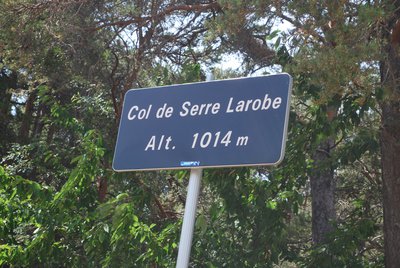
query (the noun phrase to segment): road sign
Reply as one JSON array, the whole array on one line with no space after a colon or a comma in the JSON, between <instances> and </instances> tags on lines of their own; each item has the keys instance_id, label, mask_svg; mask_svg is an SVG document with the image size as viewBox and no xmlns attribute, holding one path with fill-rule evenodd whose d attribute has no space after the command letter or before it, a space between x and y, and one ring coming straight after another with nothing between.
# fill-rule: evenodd
<instances>
[{"instance_id":1,"label":"road sign","mask_svg":"<svg viewBox=\"0 0 400 268\"><path fill-rule=\"evenodd\" d=\"M129 90L125 96L113 162L113 169L119 171L190 168L197 167L214 167L264 165L270 165L277 164L283 159L288 121L292 77L285 73L284 74L196 83L152 88Z\"/></svg>"}]
</instances>

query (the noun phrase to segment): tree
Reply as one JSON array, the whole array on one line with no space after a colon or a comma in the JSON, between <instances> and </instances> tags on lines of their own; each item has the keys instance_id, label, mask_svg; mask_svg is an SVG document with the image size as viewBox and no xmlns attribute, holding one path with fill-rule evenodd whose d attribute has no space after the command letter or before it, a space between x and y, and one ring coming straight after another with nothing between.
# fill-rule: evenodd
<instances>
[{"instance_id":1,"label":"tree","mask_svg":"<svg viewBox=\"0 0 400 268\"><path fill-rule=\"evenodd\" d=\"M383 58L380 61L380 66L381 80L384 96L380 103L382 111L381 136L382 169L383 191L384 221L385 247L385 267L398 267L400 264L400 257L398 253L400 250L400 231L399 227L400 219L400 213L397 204L399 204L400 188L399 182L400 172L399 162L400 146L400 138L399 134L400 128L399 118L400 114L400 101L399 94L400 86L399 82L400 74L400 58L398 50L400 42L400 14L398 10L400 7L400 1L384 1L383 6L388 15L382 25L381 36Z\"/></svg>"},{"instance_id":2,"label":"tree","mask_svg":"<svg viewBox=\"0 0 400 268\"><path fill-rule=\"evenodd\" d=\"M6 170L1 175L5 183L1 201L16 208L30 202L29 194L9 192L15 180L23 180L23 185L35 180L40 202L30 204L31 210L21 211L26 216L3 229L1 240L8 245L1 248L2 264L17 265L39 265L62 266L66 260L78 266L118 265L125 261L143 266L154 265L171 266L174 261L178 223L175 208L182 200L174 201L172 205L159 198L170 191L180 191L184 184L174 189L175 179L161 180L167 173L155 173L118 176L110 173L111 155L123 93L132 87L158 85L170 83L197 81L202 75L197 61L204 55L211 54L211 50L194 50L197 39L203 32L203 23L213 5L201 4L189 5L183 2L156 1L148 2L139 1L111 2L76 1L32 3L28 1L7 2L2 9L1 47L4 51L4 70L16 70L18 82L6 86L7 94L4 103L21 92L17 113L13 116L10 105L6 105L4 115L14 119L11 127L16 129L21 139L8 140L2 148L1 161ZM0 214L5 223L12 219L13 211ZM19 239L2 239L17 232ZM168 67L175 63L183 63L183 67ZM49 189L45 199L40 199L45 189ZM175 28L175 20L179 20L183 23ZM125 239L128 232L132 244ZM25 181L16 174L25 176ZM169 33L163 28L171 28Z\"/></svg>"},{"instance_id":3,"label":"tree","mask_svg":"<svg viewBox=\"0 0 400 268\"><path fill-rule=\"evenodd\" d=\"M374 98L379 101L382 112L382 118L381 139L383 194L385 245L385 263L387 267L397 267L399 259L395 252L399 252L398 241L398 232L394 226L398 218L393 204L398 203L398 188L393 180L398 177L394 162L398 153L398 147L394 141L398 139L398 123L392 118L397 118L398 97L396 92L398 76L398 57L395 49L398 45L396 21L398 17L397 11L398 5L397 0L379 3L359 2L348 2L343 5L339 6L337 2L333 2L325 6L317 5L317 12L313 20L308 20L312 27L300 27L298 22L289 17L287 19L300 29L304 30L306 36L313 38L320 43L322 37L317 33L322 32L331 49L336 52L335 58L338 59L339 52L351 51L354 47L363 52L359 54L355 51L350 54L341 55L343 60L334 62L336 66L342 66L343 70L351 71L348 77L336 69L326 68L333 71L327 76L319 76L329 78L335 77L335 72L340 75L336 81L340 81L333 93L333 97L339 93L343 100L343 96L348 97L351 92L343 94L340 89L345 81L353 81L350 88L354 86L359 88L365 98ZM380 100L380 86L374 78L379 71L384 92L384 98ZM352 63L359 62L359 72L350 65L345 63ZM355 41L366 40L360 48ZM354 21L354 14L358 15L358 20ZM374 62L380 61L379 68ZM324 53L330 53L326 50L320 50ZM307 10L314 10L310 5ZM366 84L360 86L360 81ZM353 57L358 54L359 59ZM357 74L364 75L357 78ZM378 53L381 47L382 54ZM351 33L351 37L346 34ZM326 13L327 17L323 18Z\"/></svg>"},{"instance_id":4,"label":"tree","mask_svg":"<svg viewBox=\"0 0 400 268\"><path fill-rule=\"evenodd\" d=\"M336 220L335 211L335 174L342 168L337 163L340 152L335 150L351 141L352 127L362 120L363 110L375 109L376 101L379 97L379 82L376 78L379 72L376 63L381 58L379 47L382 41L377 35L385 4L349 1L339 2L319 3L267 2L254 1L245 4L250 8L244 8L244 3L236 3L220 2L226 6L225 13L232 13L226 16L229 24L236 25L229 18L246 18L238 21L242 25L246 25L249 32L257 32L272 33L273 18L289 22L293 28L286 37L286 46L280 46L278 41L284 39L284 34L278 39L275 56L267 63L258 62L258 66L268 65L274 62L286 63L284 67L295 76L295 94L299 96L300 111L306 111L311 118L307 123L312 129L307 149L313 168L309 169L313 207L313 240L318 245L329 243L329 236L333 233ZM268 43L264 43L264 50L270 50ZM351 109L347 109L349 102L353 103ZM336 260L332 254L331 265ZM292 51L292 58L286 51ZM263 24L260 23L260 18L264 18ZM247 27L254 24L254 28ZM299 113L300 118L305 116ZM227 31L233 31L227 27Z\"/></svg>"}]
</instances>

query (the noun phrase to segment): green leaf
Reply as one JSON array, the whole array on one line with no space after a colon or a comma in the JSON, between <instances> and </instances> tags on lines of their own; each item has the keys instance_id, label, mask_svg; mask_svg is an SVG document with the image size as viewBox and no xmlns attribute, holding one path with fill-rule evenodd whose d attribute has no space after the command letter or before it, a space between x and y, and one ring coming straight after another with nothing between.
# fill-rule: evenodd
<instances>
[{"instance_id":1,"label":"green leaf","mask_svg":"<svg viewBox=\"0 0 400 268\"><path fill-rule=\"evenodd\" d=\"M200 232L203 236L207 230L208 225L206 217L205 218L204 214L200 214L198 217L197 215L196 226L199 230L200 228Z\"/></svg>"}]
</instances>

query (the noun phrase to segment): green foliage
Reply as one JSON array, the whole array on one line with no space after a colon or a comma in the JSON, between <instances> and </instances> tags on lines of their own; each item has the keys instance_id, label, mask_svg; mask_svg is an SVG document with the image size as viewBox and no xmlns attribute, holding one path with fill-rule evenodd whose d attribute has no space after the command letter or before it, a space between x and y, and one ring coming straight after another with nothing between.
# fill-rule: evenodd
<instances>
[{"instance_id":1,"label":"green foliage","mask_svg":"<svg viewBox=\"0 0 400 268\"><path fill-rule=\"evenodd\" d=\"M0 166L0 216L2 220L0 224L0 257L0 265L15 263L20 265L27 262L21 256L29 245L30 240L35 236L41 226L40 219L46 213L43 209L51 198L51 190L46 187L42 187L40 184L22 178L18 176L11 176L6 173L3 167Z\"/></svg>"},{"instance_id":2,"label":"green foliage","mask_svg":"<svg viewBox=\"0 0 400 268\"><path fill-rule=\"evenodd\" d=\"M212 194L221 197L212 201L208 210L199 215L196 224L198 231L196 242L194 246L193 266L226 267L238 266L245 267L273 267L273 263L278 262L278 256L285 259L292 259L297 254L288 245L288 238L285 230L287 213L290 209L290 203L299 198L291 192L283 192L278 189L283 186L272 179L273 174L266 175L244 168L226 171L222 170L209 171L205 176Z\"/></svg>"},{"instance_id":3,"label":"green foliage","mask_svg":"<svg viewBox=\"0 0 400 268\"><path fill-rule=\"evenodd\" d=\"M0 167L1 183L0 199L2 203L1 217L3 221L1 226L2 264L20 265L63 266L68 261L69 265L74 266L96 267L100 264L105 267L124 266L130 267L134 264L139 267L155 263L164 267L171 266L174 261L172 254L176 247L177 225L166 225L156 229L156 224L148 224L142 221L135 215L139 212L135 204L134 197L127 194L121 194L100 205L97 202L97 194L93 187L97 176L110 176L109 172L102 169L99 165L104 156L104 150L101 137L94 131L88 131L84 137L81 145L85 153L71 160L76 166L63 187L57 192L48 187L44 188L37 183L14 176L7 175L4 169Z\"/></svg>"},{"instance_id":4,"label":"green foliage","mask_svg":"<svg viewBox=\"0 0 400 268\"><path fill-rule=\"evenodd\" d=\"M127 194L121 194L114 199L101 205L97 209L93 215L95 218L92 227L86 235L84 244L85 250L94 267L100 264L104 267L113 267L117 266L128 267L142 267L155 263L163 267L170 267L174 261L171 254L176 247L174 241L176 237L176 228L172 224L157 232L155 224L147 224L139 220L135 213L135 206L129 198Z\"/></svg>"},{"instance_id":5,"label":"green foliage","mask_svg":"<svg viewBox=\"0 0 400 268\"><path fill-rule=\"evenodd\" d=\"M302 265L302 267L372 267L383 267L383 259L378 257L365 259L361 253L366 250L367 245L365 242L368 238L374 235L377 231L378 227L372 219L361 219L357 222L349 222L342 225L330 235L329 240L326 244L320 245L312 249L309 256Z\"/></svg>"}]
</instances>

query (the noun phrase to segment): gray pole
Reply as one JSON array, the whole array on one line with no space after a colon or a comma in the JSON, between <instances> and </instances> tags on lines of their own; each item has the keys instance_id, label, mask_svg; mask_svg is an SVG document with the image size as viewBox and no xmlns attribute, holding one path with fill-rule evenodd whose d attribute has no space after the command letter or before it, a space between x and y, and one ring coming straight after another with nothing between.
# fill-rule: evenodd
<instances>
[{"instance_id":1,"label":"gray pole","mask_svg":"<svg viewBox=\"0 0 400 268\"><path fill-rule=\"evenodd\" d=\"M197 202L200 190L201 181L202 175L202 168L192 168L190 175L188 189L185 207L184 217L179 246L177 263L176 268L187 268L189 263L190 257L191 247L196 216L196 210Z\"/></svg>"}]
</instances>

